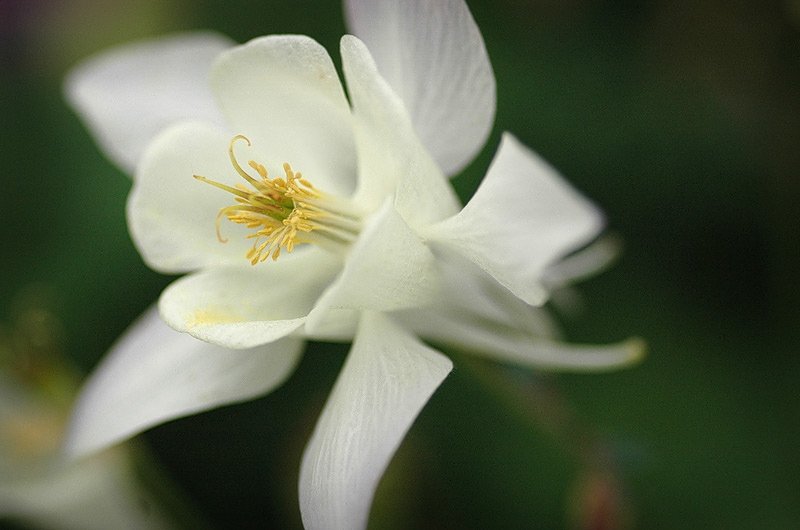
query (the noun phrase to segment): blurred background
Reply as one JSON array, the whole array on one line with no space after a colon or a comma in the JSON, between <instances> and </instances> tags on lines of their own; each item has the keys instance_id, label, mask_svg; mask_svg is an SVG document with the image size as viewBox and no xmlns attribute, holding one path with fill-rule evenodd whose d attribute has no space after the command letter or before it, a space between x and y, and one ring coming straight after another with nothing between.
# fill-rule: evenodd
<instances>
[{"instance_id":1,"label":"blurred background","mask_svg":"<svg viewBox=\"0 0 800 530\"><path fill-rule=\"evenodd\" d=\"M624 239L624 254L612 269L580 286L582 314L562 318L567 339L610 343L636 334L648 340L649 356L636 368L603 375L529 374L454 355L455 369L419 417L381 484L371 518L371 529L579 528L583 529L800 528L800 422L798 328L800 214L800 3L796 0L538 0L468 0L484 36L498 82L498 109L494 132L482 154L455 183L463 199L468 199L485 172L502 130L509 130L541 154L608 213L609 228ZM145 268L127 234L123 209L131 181L105 160L61 97L63 74L81 58L125 41L190 29L211 28L242 42L271 32L313 35L338 59L338 40L344 31L340 4L333 0L138 0L0 0L0 253L0 321L13 322L17 300L34 285L60 323L62 345L77 368L87 374L129 323L152 303L170 279ZM348 348L340 345L313 344L293 377L279 391L258 400L171 422L142 435L154 456L213 528L300 528L296 486L301 452Z\"/></svg>"}]
</instances>

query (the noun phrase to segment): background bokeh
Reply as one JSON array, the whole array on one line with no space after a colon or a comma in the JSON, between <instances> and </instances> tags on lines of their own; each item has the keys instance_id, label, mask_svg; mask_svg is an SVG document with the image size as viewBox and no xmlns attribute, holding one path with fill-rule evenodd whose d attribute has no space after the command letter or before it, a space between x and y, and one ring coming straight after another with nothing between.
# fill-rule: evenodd
<instances>
[{"instance_id":1,"label":"background bokeh","mask_svg":"<svg viewBox=\"0 0 800 530\"><path fill-rule=\"evenodd\" d=\"M562 318L568 339L606 343L637 334L649 341L649 357L637 368L604 375L531 375L454 356L456 367L416 422L380 487L370 527L378 529L579 528L741 528L788 529L800 527L798 279L800 228L800 4L795 0L565 0L473 0L468 2L485 38L498 82L498 111L494 132L484 152L455 183L464 200L475 189L491 158L502 130L512 130L607 211L610 229L624 238L625 252L614 268L580 286L582 313ZM1 0L0 5L0 246L0 320L7 318L20 288L45 283L64 329L65 347L78 367L87 373L127 325L151 303L170 279L148 270L127 236L124 209L130 180L105 160L63 100L60 84L67 69L81 58L123 41L183 30L210 28L242 41L268 33L308 33L326 46L338 62L338 40L344 31L340 5L334 0L211 1L167 0ZM300 454L347 350L344 346L314 344L293 377L271 396L162 425L143 435L157 460L214 528L299 528L296 485ZM609 525L586 523L586 512Z\"/></svg>"}]
</instances>

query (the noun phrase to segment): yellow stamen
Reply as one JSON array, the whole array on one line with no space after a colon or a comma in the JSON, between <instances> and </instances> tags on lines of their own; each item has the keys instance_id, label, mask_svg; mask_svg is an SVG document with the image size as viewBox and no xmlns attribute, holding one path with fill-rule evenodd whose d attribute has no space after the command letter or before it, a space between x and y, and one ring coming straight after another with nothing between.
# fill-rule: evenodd
<instances>
[{"instance_id":1,"label":"yellow stamen","mask_svg":"<svg viewBox=\"0 0 800 530\"><path fill-rule=\"evenodd\" d=\"M251 147L250 139L242 135L236 135L230 142L228 151L231 162L236 171L253 189L238 183L235 188L198 175L194 178L234 195L237 204L221 208L216 218L216 229L218 240L223 243L228 241L220 233L220 221L223 216L235 223L257 230L246 237L255 239L253 246L246 255L253 265L264 261L269 257L277 261L283 247L291 253L297 244L311 242L328 247L343 247L355 240L361 227L360 219L349 202L326 194L318 190L299 172L293 171L289 163L283 163L285 178L269 178L266 167L251 159L247 165L256 172L260 178L253 177L239 164L233 151L236 140L243 140Z\"/></svg>"}]
</instances>

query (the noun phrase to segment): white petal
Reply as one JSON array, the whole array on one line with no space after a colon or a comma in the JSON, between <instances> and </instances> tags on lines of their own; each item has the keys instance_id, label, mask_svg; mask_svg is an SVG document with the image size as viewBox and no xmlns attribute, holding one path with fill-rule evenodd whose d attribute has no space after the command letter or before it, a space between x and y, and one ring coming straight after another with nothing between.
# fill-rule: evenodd
<instances>
[{"instance_id":1,"label":"white petal","mask_svg":"<svg viewBox=\"0 0 800 530\"><path fill-rule=\"evenodd\" d=\"M345 12L349 30L364 41L374 57L380 72L403 101L411 116L415 131L446 173L452 175L465 166L483 145L491 129L495 111L495 80L481 34L463 0L402 0L346 0Z\"/></svg>"},{"instance_id":2,"label":"white petal","mask_svg":"<svg viewBox=\"0 0 800 530\"><path fill-rule=\"evenodd\" d=\"M413 131L410 120L402 102L381 77L365 45L355 37L346 36L341 39L341 50L344 70L352 102L355 121L360 180L357 200L369 209L378 208L389 195L397 194L396 207L406 221L413 227L440 220L457 212L460 204L448 182Z\"/></svg>"},{"instance_id":3,"label":"white petal","mask_svg":"<svg viewBox=\"0 0 800 530\"><path fill-rule=\"evenodd\" d=\"M544 281L547 285L555 287L564 287L581 281L598 274L612 265L622 252L622 242L619 237L612 235L604 235L586 247L551 265L545 272Z\"/></svg>"},{"instance_id":4,"label":"white petal","mask_svg":"<svg viewBox=\"0 0 800 530\"><path fill-rule=\"evenodd\" d=\"M0 480L0 514L31 525L36 528L67 530L153 530L175 528L174 524L168 520L159 508L159 502L140 489L136 482L134 470L125 453L118 448L81 461L57 464L42 469L25 479L14 480L10 483Z\"/></svg>"},{"instance_id":5,"label":"white petal","mask_svg":"<svg viewBox=\"0 0 800 530\"><path fill-rule=\"evenodd\" d=\"M216 223L220 208L236 204L234 195L211 185L194 179L194 174L231 186L247 182L235 172L228 153L231 135L223 130L196 123L184 123L170 128L157 137L143 156L128 202L128 223L132 238L146 263L154 269L167 273L177 273L225 263L242 263L253 242L245 236L255 231L225 219L220 219L220 233L228 242L223 243L217 238ZM237 152L246 153L246 145L237 145Z\"/></svg>"},{"instance_id":6,"label":"white petal","mask_svg":"<svg viewBox=\"0 0 800 530\"><path fill-rule=\"evenodd\" d=\"M329 312L341 310L365 310L388 311L428 304L437 296L440 277L434 256L418 235L409 228L393 207L391 200L387 200L381 210L372 217L349 254L342 273L317 302L306 326L310 333L318 333L324 328Z\"/></svg>"},{"instance_id":7,"label":"white petal","mask_svg":"<svg viewBox=\"0 0 800 530\"><path fill-rule=\"evenodd\" d=\"M323 47L307 36L271 36L255 39L222 55L213 67L211 77L212 87L220 102L221 109L236 133L246 135L264 156L256 159L268 169L281 167L287 161L295 171L299 171L319 189L341 196L348 196L355 187L355 155L350 110L334 65Z\"/></svg>"},{"instance_id":8,"label":"white petal","mask_svg":"<svg viewBox=\"0 0 800 530\"><path fill-rule=\"evenodd\" d=\"M441 294L433 306L401 311L393 314L396 319L419 335L434 343L492 358L534 368L562 371L596 371L616 369L637 362L644 355L644 343L638 339L631 339L617 344L603 345L579 345L567 344L559 341L560 332L547 309L527 305L474 264L453 252L440 249L437 253L443 279Z\"/></svg>"},{"instance_id":9,"label":"white petal","mask_svg":"<svg viewBox=\"0 0 800 530\"><path fill-rule=\"evenodd\" d=\"M373 495L386 466L421 409L452 368L452 363L438 352L427 347L382 315L375 313L365 315L357 338L317 424L302 461L299 488L301 512L305 528L309 530L333 529L356 530L365 528Z\"/></svg>"},{"instance_id":10,"label":"white petal","mask_svg":"<svg viewBox=\"0 0 800 530\"><path fill-rule=\"evenodd\" d=\"M432 239L458 250L527 303L537 305L545 302L548 292L542 281L546 268L562 257L591 241L602 229L604 220L600 210L584 198L549 165L509 134L505 133L498 151L483 181L470 201L459 214L432 227L428 234Z\"/></svg>"},{"instance_id":11,"label":"white petal","mask_svg":"<svg viewBox=\"0 0 800 530\"><path fill-rule=\"evenodd\" d=\"M313 340L329 342L350 342L354 338L360 316L360 311L352 309L332 309L324 312L324 317L318 317L313 311L311 316L317 317L309 329L309 320L306 321L306 325L304 329L304 334L309 340Z\"/></svg>"},{"instance_id":12,"label":"white petal","mask_svg":"<svg viewBox=\"0 0 800 530\"><path fill-rule=\"evenodd\" d=\"M435 252L442 275L441 294L431 308L424 308L416 313L427 314L439 314L477 326L489 327L499 333L506 329L511 333L522 333L532 337L554 339L559 338L560 331L548 311L533 307L523 301L472 262L455 252L439 247Z\"/></svg>"},{"instance_id":13,"label":"white petal","mask_svg":"<svg viewBox=\"0 0 800 530\"><path fill-rule=\"evenodd\" d=\"M231 47L234 43L221 35L210 33L189 33L122 46L93 57L79 65L70 72L65 83L65 94L68 101L85 122L107 155L125 171L131 175L137 162L150 140L167 126L183 119L201 120L222 125L222 119L211 92L208 80L211 64L222 51Z\"/></svg>"},{"instance_id":14,"label":"white petal","mask_svg":"<svg viewBox=\"0 0 800 530\"><path fill-rule=\"evenodd\" d=\"M211 269L182 278L168 286L162 294L159 304L161 315L165 322L177 330L187 332L199 339L230 348L248 348L273 341L292 333L303 325L316 300L342 267L339 258L321 249L312 247L298 250L291 254L283 255L276 261L269 260L252 266L248 263L238 266Z\"/></svg>"},{"instance_id":15,"label":"white petal","mask_svg":"<svg viewBox=\"0 0 800 530\"><path fill-rule=\"evenodd\" d=\"M566 372L595 372L619 369L639 362L645 355L646 345L642 339L634 337L618 343L597 345L589 344L570 344L534 335L524 328L506 327L494 321L470 320L464 319L463 315L451 313L439 308L435 310L405 311L398 319L421 336L435 344L454 348L479 355L532 368ZM538 308L531 308L530 320L548 317L537 313L545 310Z\"/></svg>"},{"instance_id":16,"label":"white petal","mask_svg":"<svg viewBox=\"0 0 800 530\"><path fill-rule=\"evenodd\" d=\"M64 449L71 455L80 455L99 450L166 421L232 403L247 400L265 394L280 385L294 369L301 355L303 341L291 337L266 346L242 351L231 351L195 339L170 328L160 320L155 310L150 310L137 321L112 349L88 380L76 401Z\"/></svg>"}]
</instances>

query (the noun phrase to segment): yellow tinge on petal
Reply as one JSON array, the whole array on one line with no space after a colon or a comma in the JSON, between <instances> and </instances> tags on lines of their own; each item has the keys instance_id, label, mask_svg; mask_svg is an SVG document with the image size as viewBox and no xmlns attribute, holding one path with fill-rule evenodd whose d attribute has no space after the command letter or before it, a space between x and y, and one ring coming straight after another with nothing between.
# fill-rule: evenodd
<instances>
[{"instance_id":1,"label":"yellow tinge on petal","mask_svg":"<svg viewBox=\"0 0 800 530\"><path fill-rule=\"evenodd\" d=\"M246 237L255 239L254 245L246 255L253 265L264 261L271 256L276 261L284 247L290 253L298 243L314 243L327 248L336 249L346 247L356 239L361 227L361 220L351 202L327 194L317 189L299 172L293 171L289 163L283 163L285 178L269 178L266 168L253 160L248 161L248 166L257 173L258 177L251 176L238 162L233 152L233 146L237 140L245 140L250 147L251 141L243 135L237 135L230 142L228 151L232 163L238 174L244 178L251 188L241 184L231 187L195 174L196 179L233 194L237 204L221 208L217 217L217 235L220 242L228 242L221 236L219 223L223 215L233 222L257 230Z\"/></svg>"},{"instance_id":2,"label":"yellow tinge on petal","mask_svg":"<svg viewBox=\"0 0 800 530\"><path fill-rule=\"evenodd\" d=\"M41 410L32 408L24 414L12 414L5 417L0 425L0 443L12 456L22 460L32 460L41 459L55 453L58 448L67 417L59 411L42 408Z\"/></svg>"},{"instance_id":3,"label":"yellow tinge on petal","mask_svg":"<svg viewBox=\"0 0 800 530\"><path fill-rule=\"evenodd\" d=\"M222 310L213 306L199 309L187 317L187 327L201 327L220 324L244 321L244 318L231 312L229 309Z\"/></svg>"}]
</instances>

